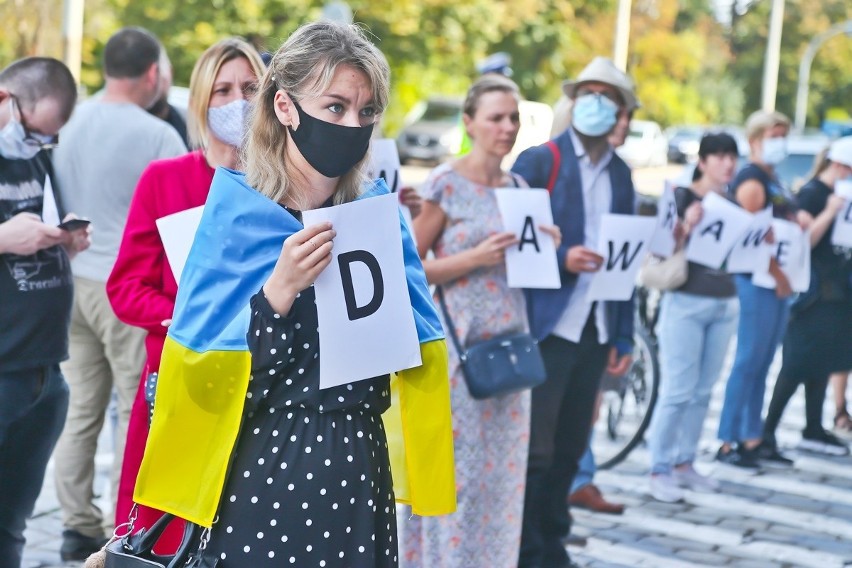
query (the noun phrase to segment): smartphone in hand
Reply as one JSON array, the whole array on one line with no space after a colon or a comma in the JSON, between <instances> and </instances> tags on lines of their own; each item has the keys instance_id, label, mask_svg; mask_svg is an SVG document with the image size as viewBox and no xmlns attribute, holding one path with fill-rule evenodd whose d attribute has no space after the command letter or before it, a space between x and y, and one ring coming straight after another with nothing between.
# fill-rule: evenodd
<instances>
[{"instance_id":1,"label":"smartphone in hand","mask_svg":"<svg viewBox=\"0 0 852 568\"><path fill-rule=\"evenodd\" d=\"M91 221L84 219L70 219L63 222L58 225L58 228L71 232L82 229L87 228Z\"/></svg>"}]
</instances>

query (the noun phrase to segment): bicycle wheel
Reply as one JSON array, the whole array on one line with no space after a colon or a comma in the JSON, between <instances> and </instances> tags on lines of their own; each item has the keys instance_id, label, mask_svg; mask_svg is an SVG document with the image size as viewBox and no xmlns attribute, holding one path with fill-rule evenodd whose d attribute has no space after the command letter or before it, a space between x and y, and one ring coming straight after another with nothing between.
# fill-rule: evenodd
<instances>
[{"instance_id":1,"label":"bicycle wheel","mask_svg":"<svg viewBox=\"0 0 852 568\"><path fill-rule=\"evenodd\" d=\"M637 327L634 333L635 344L633 354L634 360L629 371L622 378L604 377L603 397L599 422L604 422L605 428L599 428L593 442L593 450L600 469L610 469L625 459L633 449L643 441L644 434L650 422L654 406L657 400L660 375L656 344L647 330Z\"/></svg>"}]
</instances>

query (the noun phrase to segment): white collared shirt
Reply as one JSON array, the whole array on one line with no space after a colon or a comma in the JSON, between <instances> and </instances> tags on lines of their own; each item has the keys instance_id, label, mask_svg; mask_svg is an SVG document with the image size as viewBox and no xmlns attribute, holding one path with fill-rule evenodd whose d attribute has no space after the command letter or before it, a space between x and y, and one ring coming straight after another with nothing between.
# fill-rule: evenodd
<instances>
[{"instance_id":1,"label":"white collared shirt","mask_svg":"<svg viewBox=\"0 0 852 568\"><path fill-rule=\"evenodd\" d=\"M600 228L603 215L611 212L612 196L611 180L607 168L613 156L613 149L610 147L597 164L592 164L581 141L572 127L570 133L578 162L582 187L584 214L584 246L593 250L598 249ZM579 342L593 304L588 298L588 294L593 273L584 272L579 275L568 305L553 330L553 334L575 343ZM595 315L599 344L606 344L609 338L603 305L599 302Z\"/></svg>"}]
</instances>

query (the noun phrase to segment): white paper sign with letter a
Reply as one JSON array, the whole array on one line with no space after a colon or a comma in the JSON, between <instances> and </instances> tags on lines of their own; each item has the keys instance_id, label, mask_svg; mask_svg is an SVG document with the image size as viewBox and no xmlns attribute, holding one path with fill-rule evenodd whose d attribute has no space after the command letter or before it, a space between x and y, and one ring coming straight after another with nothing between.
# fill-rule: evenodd
<instances>
[{"instance_id":1,"label":"white paper sign with letter a","mask_svg":"<svg viewBox=\"0 0 852 568\"><path fill-rule=\"evenodd\" d=\"M331 262L314 282L319 326L320 354L320 388L325 389L421 365L420 348L406 280L397 196L391 193L332 207L303 212L305 227L330 220L336 233Z\"/></svg>"},{"instance_id":2,"label":"white paper sign with letter a","mask_svg":"<svg viewBox=\"0 0 852 568\"><path fill-rule=\"evenodd\" d=\"M629 215L607 214L601 219L600 236L600 244L597 251L604 259L603 265L594 275L590 284L588 300L607 300L620 301L629 300L632 296L637 274L643 260L648 253L649 245L658 221L651 217L644 217Z\"/></svg>"},{"instance_id":3,"label":"white paper sign with letter a","mask_svg":"<svg viewBox=\"0 0 852 568\"><path fill-rule=\"evenodd\" d=\"M703 216L698 225L692 230L687 248L687 260L715 269L720 269L723 263L738 239L751 225L753 217L749 212L715 193L711 192L702 199Z\"/></svg>"},{"instance_id":4,"label":"white paper sign with letter a","mask_svg":"<svg viewBox=\"0 0 852 568\"><path fill-rule=\"evenodd\" d=\"M542 288L557 289L561 287L559 267L557 262L555 244L551 236L539 230L542 225L552 225L553 221L549 193L543 189L505 189L495 189L495 194L505 230L513 233L517 236L519 243L506 249L505 254L508 284L514 288Z\"/></svg>"}]
</instances>

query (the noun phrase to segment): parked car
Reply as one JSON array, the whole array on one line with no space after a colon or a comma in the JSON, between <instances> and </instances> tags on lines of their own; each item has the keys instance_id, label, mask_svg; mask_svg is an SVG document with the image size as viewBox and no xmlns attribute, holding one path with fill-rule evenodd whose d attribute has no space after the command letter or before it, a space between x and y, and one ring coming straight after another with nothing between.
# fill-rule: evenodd
<instances>
[{"instance_id":1,"label":"parked car","mask_svg":"<svg viewBox=\"0 0 852 568\"><path fill-rule=\"evenodd\" d=\"M668 141L667 144L668 147L667 154L668 161L676 163L694 163L697 159L700 140L707 128L703 126L674 126L667 129L665 133Z\"/></svg>"},{"instance_id":2,"label":"parked car","mask_svg":"<svg viewBox=\"0 0 852 568\"><path fill-rule=\"evenodd\" d=\"M787 140L788 155L775 169L779 181L788 188L796 192L808 180L814 166L818 154L830 144L831 138L821 134L808 134L804 135L790 135ZM688 185L691 181L694 168L694 164L689 164L671 181L676 185ZM738 170L749 162L749 153L746 145L746 151L740 150Z\"/></svg>"},{"instance_id":3,"label":"parked car","mask_svg":"<svg viewBox=\"0 0 852 568\"><path fill-rule=\"evenodd\" d=\"M436 163L458 154L461 148L463 133L461 116L463 103L461 99L438 97L419 103L406 118L406 124L397 137L397 147L402 164L412 160L417 160ZM546 104L524 100L519 103L520 121L520 128L516 142L511 152L507 155L505 165L510 165L522 150L548 141L553 118L552 109Z\"/></svg>"},{"instance_id":4,"label":"parked car","mask_svg":"<svg viewBox=\"0 0 852 568\"><path fill-rule=\"evenodd\" d=\"M667 141L659 124L653 121L639 120L631 120L630 129L624 145L616 149L617 154L629 164L632 168L658 166L666 166L668 161L667 155L668 147Z\"/></svg>"},{"instance_id":5,"label":"parked car","mask_svg":"<svg viewBox=\"0 0 852 568\"><path fill-rule=\"evenodd\" d=\"M400 160L404 164L413 159L436 163L459 152L462 140L461 120L463 100L454 98L437 97L417 103L407 117L403 128L396 139Z\"/></svg>"},{"instance_id":6,"label":"parked car","mask_svg":"<svg viewBox=\"0 0 852 568\"><path fill-rule=\"evenodd\" d=\"M796 192L809 179L809 175L813 169L817 155L830 144L831 139L827 136L820 134L804 135L790 135L787 140L788 155L776 168L776 173L780 181L787 187Z\"/></svg>"}]
</instances>

